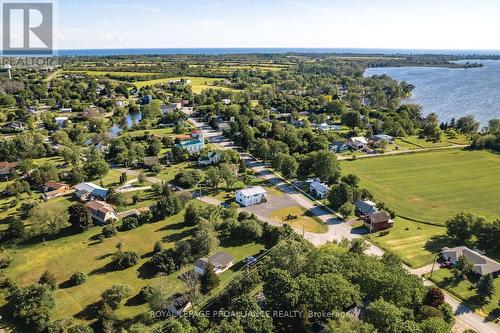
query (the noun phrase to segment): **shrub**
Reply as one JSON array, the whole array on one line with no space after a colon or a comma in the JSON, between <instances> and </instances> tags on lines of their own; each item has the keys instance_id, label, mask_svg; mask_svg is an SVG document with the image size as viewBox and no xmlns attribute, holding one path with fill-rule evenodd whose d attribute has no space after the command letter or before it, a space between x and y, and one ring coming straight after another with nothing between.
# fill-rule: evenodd
<instances>
[{"instance_id":1,"label":"shrub","mask_svg":"<svg viewBox=\"0 0 500 333\"><path fill-rule=\"evenodd\" d=\"M7 268L9 266L10 262L10 257L9 257L6 255L0 255L0 269Z\"/></svg>"},{"instance_id":2,"label":"shrub","mask_svg":"<svg viewBox=\"0 0 500 333\"><path fill-rule=\"evenodd\" d=\"M86 325L82 324L81 325L77 325L69 328L68 331L68 333L94 333L94 330L90 327Z\"/></svg>"},{"instance_id":3,"label":"shrub","mask_svg":"<svg viewBox=\"0 0 500 333\"><path fill-rule=\"evenodd\" d=\"M148 285L143 287L142 287L139 293L139 295L141 299L144 303L148 302L151 298L157 291L153 286Z\"/></svg>"},{"instance_id":4,"label":"shrub","mask_svg":"<svg viewBox=\"0 0 500 333\"><path fill-rule=\"evenodd\" d=\"M104 303L113 309L117 309L123 300L131 295L131 290L128 286L124 285L114 285L109 289L105 291L101 294L101 297Z\"/></svg>"},{"instance_id":5,"label":"shrub","mask_svg":"<svg viewBox=\"0 0 500 333\"><path fill-rule=\"evenodd\" d=\"M70 278L70 281L73 286L75 286L83 284L85 281L86 283L87 276L86 274L81 272L76 272L78 273L74 273Z\"/></svg>"},{"instance_id":6,"label":"shrub","mask_svg":"<svg viewBox=\"0 0 500 333\"><path fill-rule=\"evenodd\" d=\"M126 231L135 229L139 226L139 222L137 218L132 216L131 216L124 218L122 221L121 230Z\"/></svg>"},{"instance_id":7,"label":"shrub","mask_svg":"<svg viewBox=\"0 0 500 333\"><path fill-rule=\"evenodd\" d=\"M103 234L105 238L109 238L112 237L118 233L118 231L116 227L112 224L111 224L104 226L102 230L102 234Z\"/></svg>"},{"instance_id":8,"label":"shrub","mask_svg":"<svg viewBox=\"0 0 500 333\"><path fill-rule=\"evenodd\" d=\"M135 252L129 251L131 252L119 252L115 255L114 262L115 266L119 269L122 270L131 267L135 265L139 262L139 257L137 253Z\"/></svg>"},{"instance_id":9,"label":"shrub","mask_svg":"<svg viewBox=\"0 0 500 333\"><path fill-rule=\"evenodd\" d=\"M57 289L57 282L54 274L53 274L46 270L41 276L39 280L39 282L40 284L48 286L51 290L53 290Z\"/></svg>"},{"instance_id":10,"label":"shrub","mask_svg":"<svg viewBox=\"0 0 500 333\"><path fill-rule=\"evenodd\" d=\"M174 180L176 184L184 188L190 188L197 184L197 183L201 181L202 178L200 173L196 170L186 170L176 175Z\"/></svg>"},{"instance_id":11,"label":"shrub","mask_svg":"<svg viewBox=\"0 0 500 333\"><path fill-rule=\"evenodd\" d=\"M163 249L163 245L161 241L156 241L154 245L153 250L154 253L158 253L162 251Z\"/></svg>"}]
</instances>

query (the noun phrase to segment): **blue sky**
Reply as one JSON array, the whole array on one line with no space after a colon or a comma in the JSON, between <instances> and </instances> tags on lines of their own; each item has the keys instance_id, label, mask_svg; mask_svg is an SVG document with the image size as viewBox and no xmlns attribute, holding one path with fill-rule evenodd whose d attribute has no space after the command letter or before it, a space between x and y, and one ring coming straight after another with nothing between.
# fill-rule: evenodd
<instances>
[{"instance_id":1,"label":"blue sky","mask_svg":"<svg viewBox=\"0 0 500 333\"><path fill-rule=\"evenodd\" d=\"M56 46L63 49L72 48L161 48L206 47L295 47L448 49L500 49L500 38L495 37L500 30L500 0L335 0L213 0L170 0L156 1L56 0L57 10L57 31Z\"/></svg>"}]
</instances>

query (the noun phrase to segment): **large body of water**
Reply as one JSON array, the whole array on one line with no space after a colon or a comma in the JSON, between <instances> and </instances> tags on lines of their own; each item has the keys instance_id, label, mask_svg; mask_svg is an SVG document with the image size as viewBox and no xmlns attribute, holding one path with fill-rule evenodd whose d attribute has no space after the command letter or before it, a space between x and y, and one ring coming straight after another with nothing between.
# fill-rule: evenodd
<instances>
[{"instance_id":1,"label":"large body of water","mask_svg":"<svg viewBox=\"0 0 500 333\"><path fill-rule=\"evenodd\" d=\"M134 49L64 49L56 51L59 56L105 56L128 55L151 55L196 54L218 55L221 54L245 54L256 53L263 54L304 53L340 53L363 54L432 54L463 55L500 55L500 50L450 50L428 49L383 49L361 48L140 48Z\"/></svg>"},{"instance_id":2,"label":"large body of water","mask_svg":"<svg viewBox=\"0 0 500 333\"><path fill-rule=\"evenodd\" d=\"M452 118L458 118L465 115L472 115L484 125L492 118L500 118L500 61L492 60L479 61L485 65L481 68L459 69L428 67L406 67L370 68L366 70L365 76L386 74L399 81L405 81L415 85L412 97L406 101L422 105L424 116L434 111L441 121L448 121Z\"/></svg>"}]
</instances>

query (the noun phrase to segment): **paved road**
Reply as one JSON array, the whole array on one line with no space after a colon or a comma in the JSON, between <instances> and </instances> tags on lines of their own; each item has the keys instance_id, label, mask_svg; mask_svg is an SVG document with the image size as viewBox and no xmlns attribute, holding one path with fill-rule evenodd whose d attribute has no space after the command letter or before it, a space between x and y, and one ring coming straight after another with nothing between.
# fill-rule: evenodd
<instances>
[{"instance_id":1,"label":"paved road","mask_svg":"<svg viewBox=\"0 0 500 333\"><path fill-rule=\"evenodd\" d=\"M258 176L267 180L284 192L289 195L302 206L309 210L326 223L328 227L328 232L320 234L304 232L304 237L317 246L324 244L328 241L339 240L346 238L350 240L362 236L353 232L353 230L348 223L341 223L336 215L324 208L319 206L304 194L295 186L274 173L262 163L255 161L248 153L241 153L242 157L251 168L255 171ZM492 323L485 322L483 318L475 313L443 289L446 302L450 304L455 311L456 321L454 328L454 332L460 333L467 329L472 329L480 333L500 333L500 327ZM233 143L223 136L221 132L214 130L206 124L190 118L190 121L197 127L203 130L207 139L218 146L222 149L227 149L236 148ZM382 256L384 251L371 243L367 242L370 246L365 253L377 256ZM418 269L407 269L412 273L420 276L431 271L433 265L428 265ZM211 198L203 197L199 200L214 204L221 204L218 200ZM256 217L275 225L280 225L280 223L261 216ZM432 281L424 280L424 285L432 285ZM298 233L303 233L299 229ZM450 149L459 147L450 147Z\"/></svg>"}]
</instances>

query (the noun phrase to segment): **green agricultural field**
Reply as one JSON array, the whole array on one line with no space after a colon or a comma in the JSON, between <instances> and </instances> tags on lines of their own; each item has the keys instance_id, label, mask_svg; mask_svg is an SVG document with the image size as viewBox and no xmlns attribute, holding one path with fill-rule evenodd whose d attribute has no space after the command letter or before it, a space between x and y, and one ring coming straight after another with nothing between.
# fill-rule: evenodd
<instances>
[{"instance_id":1,"label":"green agricultural field","mask_svg":"<svg viewBox=\"0 0 500 333\"><path fill-rule=\"evenodd\" d=\"M341 166L344 174L352 173L358 175L361 180L360 186L368 189L373 193L377 201L382 201L397 211L398 215L419 221L423 221L443 225L447 219L462 210L467 210L491 219L500 217L500 193L498 189L500 185L500 156L486 151L468 151L451 149L441 151L365 159L360 159L353 161L342 161Z\"/></svg>"},{"instance_id":2,"label":"green agricultural field","mask_svg":"<svg viewBox=\"0 0 500 333\"><path fill-rule=\"evenodd\" d=\"M192 265L188 265L181 270L171 275L154 277L144 264L149 259L155 241L161 240L166 248L172 247L175 242L189 237L193 229L183 226L183 215L179 214L156 223L146 224L134 230L119 233L117 236L99 241L98 237L101 232L101 227L95 227L82 233L63 232L64 236L43 243L31 245L20 245L14 248L8 248L4 251L12 260L10 265L4 272L6 276L12 278L22 286L35 282L44 271L48 270L55 275L60 287L55 293L56 301L55 318L72 318L82 321L86 320L84 310L99 300L101 292L116 284L126 284L132 289L133 295L116 313L119 319L132 318L147 311L149 306L133 299L144 285L162 286L166 293L186 290L187 286L178 278L185 271L192 269ZM221 275L221 281L228 281L239 267L237 263L248 256L258 254L264 247L260 244L253 243L238 245L222 243L218 250L229 253L234 256L236 266ZM118 271L108 268L116 249L115 244L122 242L124 251L136 251L142 258L137 265L126 270ZM89 277L84 284L75 287L65 284L72 274L79 271L86 273ZM0 307L5 303L5 299L0 298Z\"/></svg>"},{"instance_id":3,"label":"green agricultural field","mask_svg":"<svg viewBox=\"0 0 500 333\"><path fill-rule=\"evenodd\" d=\"M400 218L396 218L394 227L390 230L388 235L382 236L378 232L367 236L368 239L383 249L398 255L404 263L414 268L422 267L430 263L435 259L435 255L440 249L446 245L446 240L443 236L446 231L446 227L428 225L407 220ZM358 228L364 228L363 226Z\"/></svg>"},{"instance_id":4,"label":"green agricultural field","mask_svg":"<svg viewBox=\"0 0 500 333\"><path fill-rule=\"evenodd\" d=\"M83 74L91 76L98 76L121 77L125 76L136 77L152 75L156 75L160 73L141 72L137 72L117 71L90 71L92 70L86 71L77 71L67 70L69 71L65 71L62 73Z\"/></svg>"},{"instance_id":5,"label":"green agricultural field","mask_svg":"<svg viewBox=\"0 0 500 333\"><path fill-rule=\"evenodd\" d=\"M173 78L165 78L146 81L142 81L134 82L133 83L137 88L141 88L145 86L158 84L163 83L167 83L172 80L175 80L183 78L191 81L190 85L191 85L193 93L199 94L202 91L206 89L210 89L210 88L214 89L233 90L227 87L217 86L213 83L222 79L220 78L198 77L175 77Z\"/></svg>"}]
</instances>

